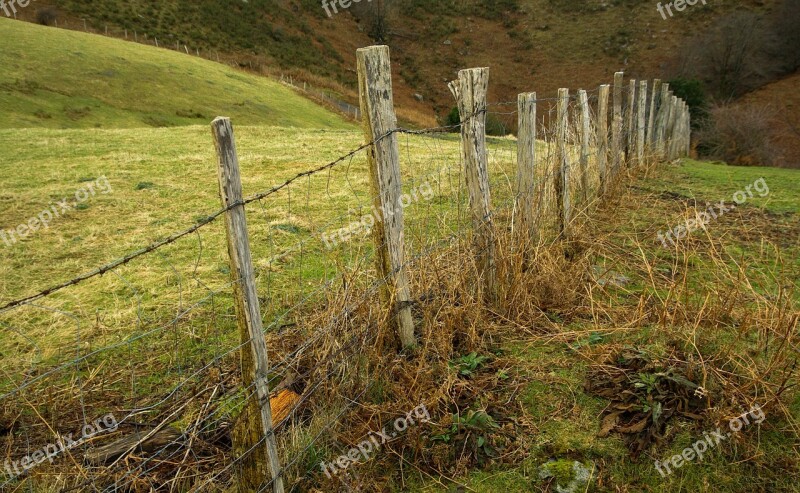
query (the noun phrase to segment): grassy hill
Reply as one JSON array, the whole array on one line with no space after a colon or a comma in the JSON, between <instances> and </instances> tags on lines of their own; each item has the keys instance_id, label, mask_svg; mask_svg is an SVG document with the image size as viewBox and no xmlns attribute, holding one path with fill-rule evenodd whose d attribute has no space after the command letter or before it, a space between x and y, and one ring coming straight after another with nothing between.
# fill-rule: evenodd
<instances>
[{"instance_id":1,"label":"grassy hill","mask_svg":"<svg viewBox=\"0 0 800 493\"><path fill-rule=\"evenodd\" d=\"M13 41L0 50L0 105L5 109L0 115L0 128L121 128L178 126L205 123L219 115L230 116L237 124L288 126L312 128L350 128L343 118L317 105L277 82L233 69L227 66L176 52L95 35L19 22L0 17L0 38Z\"/></svg>"}]
</instances>

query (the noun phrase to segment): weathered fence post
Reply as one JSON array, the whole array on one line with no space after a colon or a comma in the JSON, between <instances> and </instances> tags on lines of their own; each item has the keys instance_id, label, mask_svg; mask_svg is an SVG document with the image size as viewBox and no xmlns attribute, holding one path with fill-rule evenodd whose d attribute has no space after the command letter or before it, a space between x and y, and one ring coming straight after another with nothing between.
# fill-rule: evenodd
<instances>
[{"instance_id":1,"label":"weathered fence post","mask_svg":"<svg viewBox=\"0 0 800 493\"><path fill-rule=\"evenodd\" d=\"M402 347L415 346L414 325L411 310L411 293L405 261L404 228L404 212L401 203L402 189L399 162L399 148L396 132L398 123L394 112L389 46L372 46L357 50L357 63L359 83L359 95L363 118L363 128L367 142L375 142L366 152L370 172L374 209L382 212L382 220L376 220L373 229L378 277L383 280L381 292L390 314L390 323L397 331Z\"/></svg>"},{"instance_id":2,"label":"weathered fence post","mask_svg":"<svg viewBox=\"0 0 800 493\"><path fill-rule=\"evenodd\" d=\"M632 167L633 162L635 139L635 122L634 118L635 114L636 94L636 80L632 78L629 82L629 90L627 106L626 123L626 148L625 157L627 167Z\"/></svg>"},{"instance_id":3,"label":"weathered fence post","mask_svg":"<svg viewBox=\"0 0 800 493\"><path fill-rule=\"evenodd\" d=\"M612 171L609 176L616 175L619 171L621 165L622 139L622 100L623 72L616 72L614 76L613 95L612 138Z\"/></svg>"},{"instance_id":4,"label":"weathered fence post","mask_svg":"<svg viewBox=\"0 0 800 493\"><path fill-rule=\"evenodd\" d=\"M685 122L685 147L684 152L687 157L691 155L691 117L690 108L687 103Z\"/></svg>"},{"instance_id":5,"label":"weathered fence post","mask_svg":"<svg viewBox=\"0 0 800 493\"><path fill-rule=\"evenodd\" d=\"M680 120L679 127L680 135L678 142L677 157L685 157L689 154L686 151L687 134L688 106L685 101L681 100L680 103L680 112L679 116Z\"/></svg>"},{"instance_id":6,"label":"weathered fence post","mask_svg":"<svg viewBox=\"0 0 800 493\"><path fill-rule=\"evenodd\" d=\"M651 156L654 150L655 140L654 132L655 130L657 106L661 88L661 79L654 79L651 94L649 112L647 131L646 144L649 158Z\"/></svg>"},{"instance_id":7,"label":"weathered fence post","mask_svg":"<svg viewBox=\"0 0 800 493\"><path fill-rule=\"evenodd\" d=\"M462 122L461 129L462 156L464 161L467 187L469 192L469 199L476 238L476 246L481 274L484 278L487 297L492 304L498 300L499 294L496 266L496 240L491 209L485 127L489 72L489 68L474 68L459 71L458 79L448 85L457 101Z\"/></svg>"},{"instance_id":8,"label":"weathered fence post","mask_svg":"<svg viewBox=\"0 0 800 493\"><path fill-rule=\"evenodd\" d=\"M676 131L675 130L679 108L678 107L678 96L671 96L669 121L668 124L668 132L669 138L667 147L669 159L672 160L676 159L675 152Z\"/></svg>"},{"instance_id":9,"label":"weathered fence post","mask_svg":"<svg viewBox=\"0 0 800 493\"><path fill-rule=\"evenodd\" d=\"M606 84L600 86L598 94L598 105L596 133L597 133L597 164L600 182L600 187L601 193L607 192L608 180L608 107L610 85Z\"/></svg>"},{"instance_id":10,"label":"weathered fence post","mask_svg":"<svg viewBox=\"0 0 800 493\"><path fill-rule=\"evenodd\" d=\"M636 162L639 166L643 164L644 159L646 124L647 96L647 92L648 84L646 80L641 80L639 84L638 95L637 114L637 121Z\"/></svg>"},{"instance_id":11,"label":"weathered fence post","mask_svg":"<svg viewBox=\"0 0 800 493\"><path fill-rule=\"evenodd\" d=\"M538 240L538 233L535 218L536 209L535 205L536 181L536 92L518 94L518 125L517 158L518 163L516 204L519 217L519 233L528 248L534 246Z\"/></svg>"},{"instance_id":12,"label":"weathered fence post","mask_svg":"<svg viewBox=\"0 0 800 493\"><path fill-rule=\"evenodd\" d=\"M558 92L557 112L556 151L556 166L554 180L557 201L559 232L565 239L569 237L569 225L571 217L570 188L570 173L569 152L567 141L569 90L561 87Z\"/></svg>"},{"instance_id":13,"label":"weathered fence post","mask_svg":"<svg viewBox=\"0 0 800 493\"><path fill-rule=\"evenodd\" d=\"M671 158L669 154L670 150L671 134L671 127L670 127L672 115L674 110L672 96L672 91L667 92L667 100L665 116L664 135L664 158L668 160Z\"/></svg>"},{"instance_id":14,"label":"weathered fence post","mask_svg":"<svg viewBox=\"0 0 800 493\"><path fill-rule=\"evenodd\" d=\"M580 139L580 166L582 193L584 202L588 201L589 195L589 155L590 133L590 119L588 97L586 91L581 89L578 93L579 104L581 116Z\"/></svg>"},{"instance_id":15,"label":"weathered fence post","mask_svg":"<svg viewBox=\"0 0 800 493\"><path fill-rule=\"evenodd\" d=\"M242 190L239 167L232 125L228 118L216 118L211 125L218 158L218 173L219 189L222 205L226 209L225 222L235 309L242 347L241 360L244 388L254 387L256 392L252 395L243 411L246 419L240 421L237 435L241 442L235 445L237 450L245 455L239 475L239 492L259 490L266 477L272 477L274 493L280 493L284 491L272 420L268 383L269 367L258 296L256 290L244 205L242 205Z\"/></svg>"},{"instance_id":16,"label":"weathered fence post","mask_svg":"<svg viewBox=\"0 0 800 493\"><path fill-rule=\"evenodd\" d=\"M657 118L655 135L656 141L655 146L656 154L659 159L665 159L665 137L667 117L669 111L668 106L669 102L668 98L669 88L669 83L663 83L661 87L660 101Z\"/></svg>"}]
</instances>

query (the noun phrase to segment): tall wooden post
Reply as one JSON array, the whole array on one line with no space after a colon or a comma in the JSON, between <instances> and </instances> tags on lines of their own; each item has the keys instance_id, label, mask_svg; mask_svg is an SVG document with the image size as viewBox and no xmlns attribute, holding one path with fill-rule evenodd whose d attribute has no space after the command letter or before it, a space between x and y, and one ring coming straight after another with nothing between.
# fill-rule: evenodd
<instances>
[{"instance_id":1,"label":"tall wooden post","mask_svg":"<svg viewBox=\"0 0 800 493\"><path fill-rule=\"evenodd\" d=\"M556 172L554 178L559 215L559 232L565 238L569 237L569 225L571 218L569 150L567 144L568 112L569 102L569 89L562 88L558 91L557 114L556 149Z\"/></svg>"},{"instance_id":2,"label":"tall wooden post","mask_svg":"<svg viewBox=\"0 0 800 493\"><path fill-rule=\"evenodd\" d=\"M214 119L211 126L218 158L218 172L219 190L223 208L228 209L225 215L225 222L235 309L242 347L241 358L243 381L246 389L253 387L255 391L243 411L246 419L241 419L233 436L241 442L235 444L235 450L244 455L239 472L239 492L257 491L267 477L272 477L274 493L283 493L283 480L273 428L268 385L269 362L254 274L243 200L239 165L232 126L229 118Z\"/></svg>"},{"instance_id":3,"label":"tall wooden post","mask_svg":"<svg viewBox=\"0 0 800 493\"><path fill-rule=\"evenodd\" d=\"M678 96L671 96L669 120L668 125L668 134L669 136L667 150L670 161L676 159L675 152L675 146L676 134L675 130L679 108L678 107Z\"/></svg>"},{"instance_id":4,"label":"tall wooden post","mask_svg":"<svg viewBox=\"0 0 800 493\"><path fill-rule=\"evenodd\" d=\"M674 109L673 104L672 90L667 93L667 100L665 116L664 137L664 158L668 160L671 159L669 152L670 152L671 133L671 120Z\"/></svg>"},{"instance_id":5,"label":"tall wooden post","mask_svg":"<svg viewBox=\"0 0 800 493\"><path fill-rule=\"evenodd\" d=\"M648 84L646 80L642 80L639 84L638 95L638 101L636 113L637 118L636 151L636 164L640 166L644 161L645 140L646 126L647 92Z\"/></svg>"},{"instance_id":6,"label":"tall wooden post","mask_svg":"<svg viewBox=\"0 0 800 493\"><path fill-rule=\"evenodd\" d=\"M496 239L491 209L485 127L489 73L489 68L475 68L460 71L457 79L448 85L458 103L459 111L462 120L461 131L462 155L465 167L466 182L469 193L469 199L476 238L475 245L477 252L480 275L484 278L486 294L491 304L496 303L499 297L499 289L496 268Z\"/></svg>"},{"instance_id":7,"label":"tall wooden post","mask_svg":"<svg viewBox=\"0 0 800 493\"><path fill-rule=\"evenodd\" d=\"M651 94L647 129L646 144L648 155L652 154L656 140L654 135L656 120L657 107L660 95L661 85L661 79L654 79Z\"/></svg>"},{"instance_id":8,"label":"tall wooden post","mask_svg":"<svg viewBox=\"0 0 800 493\"><path fill-rule=\"evenodd\" d=\"M685 146L684 151L684 155L688 157L691 153L691 116L690 109L687 104L686 112L685 133L685 140L684 144Z\"/></svg>"},{"instance_id":9,"label":"tall wooden post","mask_svg":"<svg viewBox=\"0 0 800 493\"><path fill-rule=\"evenodd\" d=\"M629 89L627 105L626 120L625 126L626 132L626 148L625 157L627 166L631 167L634 161L635 133L636 135L635 125L636 83L636 79L631 79L629 82Z\"/></svg>"},{"instance_id":10,"label":"tall wooden post","mask_svg":"<svg viewBox=\"0 0 800 493\"><path fill-rule=\"evenodd\" d=\"M660 101L658 113L656 120L656 126L655 135L656 138L655 147L656 154L660 160L665 158L665 137L667 118L669 110L668 106L669 102L668 96L669 92L669 83L663 83L661 87Z\"/></svg>"},{"instance_id":11,"label":"tall wooden post","mask_svg":"<svg viewBox=\"0 0 800 493\"><path fill-rule=\"evenodd\" d=\"M536 209L535 205L536 181L536 92L518 94L518 125L517 158L518 164L516 205L520 220L519 222L520 238L527 242L529 247L534 246L538 240L538 233L535 217Z\"/></svg>"},{"instance_id":12,"label":"tall wooden post","mask_svg":"<svg viewBox=\"0 0 800 493\"><path fill-rule=\"evenodd\" d=\"M581 89L578 93L579 106L581 118L580 137L580 166L582 194L584 202L588 201L590 184L589 177L589 155L590 133L590 121L588 97L586 91Z\"/></svg>"},{"instance_id":13,"label":"tall wooden post","mask_svg":"<svg viewBox=\"0 0 800 493\"><path fill-rule=\"evenodd\" d=\"M598 94L598 108L596 129L597 137L597 159L601 193L606 193L609 179L608 174L608 107L610 86L605 84L600 86Z\"/></svg>"},{"instance_id":14,"label":"tall wooden post","mask_svg":"<svg viewBox=\"0 0 800 493\"><path fill-rule=\"evenodd\" d=\"M414 325L411 310L411 294L405 262L404 229L404 212L401 203L402 189L399 162L399 147L396 133L397 125L393 104L390 58L388 46L373 46L357 50L357 59L360 102L364 132L367 142L376 142L367 150L367 158L370 171L374 210L381 211L382 220L376 220L372 230L375 247L378 277L383 280L381 294L390 314L390 322L397 331L402 347L415 346Z\"/></svg>"},{"instance_id":15,"label":"tall wooden post","mask_svg":"<svg viewBox=\"0 0 800 493\"><path fill-rule=\"evenodd\" d=\"M612 176L619 172L621 164L622 142L622 102L623 72L616 72L614 76L613 91L612 140L612 172L608 174Z\"/></svg>"}]
</instances>

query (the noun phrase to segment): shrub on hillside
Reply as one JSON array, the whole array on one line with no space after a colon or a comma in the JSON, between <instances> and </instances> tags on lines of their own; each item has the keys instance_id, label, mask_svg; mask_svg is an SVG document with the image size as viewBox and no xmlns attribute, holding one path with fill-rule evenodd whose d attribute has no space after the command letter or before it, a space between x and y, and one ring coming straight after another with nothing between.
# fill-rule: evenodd
<instances>
[{"instance_id":1,"label":"shrub on hillside","mask_svg":"<svg viewBox=\"0 0 800 493\"><path fill-rule=\"evenodd\" d=\"M709 117L697 135L698 139L697 148L700 154L723 161L729 164L748 166L769 166L776 165L779 157L774 145L771 125L772 115L771 111L764 107L733 105L725 105L712 108L709 112Z\"/></svg>"},{"instance_id":2,"label":"shrub on hillside","mask_svg":"<svg viewBox=\"0 0 800 493\"><path fill-rule=\"evenodd\" d=\"M36 11L36 22L41 25L49 26L54 25L57 19L58 13L56 9L52 7L46 7Z\"/></svg>"},{"instance_id":3,"label":"shrub on hillside","mask_svg":"<svg viewBox=\"0 0 800 493\"><path fill-rule=\"evenodd\" d=\"M504 136L508 134L509 130L503 122L495 116L491 114L486 114L486 134L492 136ZM460 132L460 127L461 119L458 107L453 107L446 117L445 125L449 127L454 127L449 131L456 132Z\"/></svg>"},{"instance_id":4,"label":"shrub on hillside","mask_svg":"<svg viewBox=\"0 0 800 493\"><path fill-rule=\"evenodd\" d=\"M449 127L454 127L450 130L453 132L459 132L460 116L459 112L458 107L453 107L446 117L445 125Z\"/></svg>"},{"instance_id":5,"label":"shrub on hillside","mask_svg":"<svg viewBox=\"0 0 800 493\"><path fill-rule=\"evenodd\" d=\"M702 124L707 114L708 102L705 89L701 81L697 79L685 78L676 78L668 81L670 88L674 94L685 101L689 107L692 119L692 128L699 128Z\"/></svg>"}]
</instances>

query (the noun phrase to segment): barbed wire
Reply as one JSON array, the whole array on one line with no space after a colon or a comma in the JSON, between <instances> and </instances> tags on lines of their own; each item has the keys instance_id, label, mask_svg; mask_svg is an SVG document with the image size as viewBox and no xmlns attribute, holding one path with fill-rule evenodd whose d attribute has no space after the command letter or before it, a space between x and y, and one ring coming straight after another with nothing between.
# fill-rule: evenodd
<instances>
[{"instance_id":1,"label":"barbed wire","mask_svg":"<svg viewBox=\"0 0 800 493\"><path fill-rule=\"evenodd\" d=\"M438 147L433 151L431 143L437 146L442 142L440 134L453 132L474 117L491 113L486 108L464 118L459 124L416 130L397 128L324 165L297 174L282 183L206 216L197 224L69 281L59 284L30 296L9 302L0 307L0 314L23 305L38 309L55 310L49 307L34 304L33 302L68 287L109 272L117 276L134 295L137 320L137 332L126 340L87 352L68 362L64 362L14 385L13 389L0 395L0 399L16 396L38 383L72 367L80 379L80 366L108 351L128 347L137 342L175 327L199 307L211 303L216 330L215 297L223 294L242 279L230 280L219 287L212 289L200 279L198 272L204 248L199 230L233 208L258 203L269 226L269 217L262 200L286 190L288 215L292 216L297 200L292 197L292 185L304 178L308 179L305 197L307 215L311 190L310 177L318 173L328 170L328 198L335 199L330 194L330 170L341 163L348 162L345 178L353 197L357 196L356 188L349 180L350 166L358 153L394 134L427 137L422 140L432 154L444 154ZM330 317L322 327L302 333L307 327L299 325L290 331L283 332L283 323L291 313L298 312L317 296L328 291L341 277L331 277L308 291L302 291L296 302L276 313L264 327L264 335L274 333L288 342L281 345L281 354L268 369L270 384L287 376L288 372L298 369L302 355L317 344L331 340L335 330L352 322L360 309L373 304L367 304L382 285L390 281L399 271L430 257L435 252L466 237L472 229L460 229L457 225L449 233L440 238L426 240L426 245L413 255L408 255L402 264L378 279L372 279L364 289L356 288L355 283L347 284L339 294L343 304L334 317ZM518 201L523 194L534 194L540 222L545 213L545 207L559 207L548 198L555 179L566 173L571 182L582 183L583 173L589 173L591 168L582 165L577 147L577 118L572 115L570 127L564 131L569 143L561 151L565 156L558 156L551 139L557 134L551 129L545 129L542 135L545 147L542 158L537 146L537 158L544 166L537 168L537 178L527 190L519 190L514 186L515 180L504 167L495 173L495 179L501 181L510 192L495 204L489 215L479 219L486 223L493 222L501 212L511 211L512 223ZM259 442L220 469L215 469L213 475L204 477L203 487L221 478L290 421L297 418L298 411L311 400L313 395L352 358L351 350L360 346L362 352L380 333L380 329L373 323L344 333L345 338L335 350L326 352L325 357L311 365L303 367L297 377L307 385L284 419L275 424L273 431L261 437ZM177 308L175 316L154 328L139 332L139 325L144 323L141 293L118 272L117 268L141 256L156 252L177 281ZM181 410L171 403L189 390L192 382L199 381L215 367L234 354L245 349L252 341L248 339L228 346L215 347L213 359L199 363L189 363L185 375L183 364L178 360L177 371L182 376L177 383L171 382L168 390L149 402L129 407L119 424L129 424L135 417L149 413L176 417ZM110 468L117 470L128 467L123 476L117 479L104 491L114 491L131 486L133 481L151 474L155 469L181 452L187 436L202 436L220 425L227 417L227 407L214 403L216 407L207 414L202 414L176 438L144 458L134 467L123 465L118 458ZM281 467L280 476L287 476L294 466L320 439L325 431L332 429L369 389L374 379L367 378L369 384L358 392L359 386L351 388L357 395L338 395L348 403L301 449L286 452L289 458ZM198 238L198 252L189 276L186 281L171 260L161 252L161 248L196 233ZM516 146L500 147L489 152L489 158L516 168ZM185 298L186 284L193 279L203 287L204 294L201 299L189 302ZM310 228L310 238L303 239L290 248L300 252L300 265L304 265L307 245L323 228ZM249 402L256 394L255 385L236 386L236 402ZM454 195L453 207L458 207L458 219L462 218L463 180L458 180L458 187L450 186L450 193ZM578 200L567 225L599 200L596 195L588 202ZM37 343L22 331L7 323L0 321L0 326L29 340L36 350L41 351ZM463 157L459 149L459 166L440 167L435 173L459 173L463 165ZM83 420L87 422L83 385L78 385ZM353 246L361 263L370 256L370 252L362 252L359 246ZM81 347L81 334L80 321L75 317L77 346ZM570 96L570 114L578 109L575 103L579 95ZM346 214L341 214L328 221L328 225L344 218ZM135 401L133 373L132 369L131 400ZM436 221L436 214L432 212L424 226L430 227L432 216ZM564 98L545 98L538 101L560 101ZM273 485L270 480L258 491L263 491ZM298 278L298 285L303 286L302 272ZM590 108L590 119L595 120L594 110ZM355 273L368 278L362 269ZM411 303L419 302L422 297L412 298ZM210 387L206 386L198 395L209 391ZM59 311L63 315L69 317L71 312ZM564 162L555 163L556 158L562 158ZM476 256L485 251L472 251ZM611 160L607 158L607 166L611 167ZM273 240L273 248L278 250L278 246ZM181 467L187 462L184 455ZM551 241L559 241L560 234ZM440 221L452 228L445 220ZM578 197L578 188L573 193ZM171 371L176 374L174 365Z\"/></svg>"}]
</instances>

